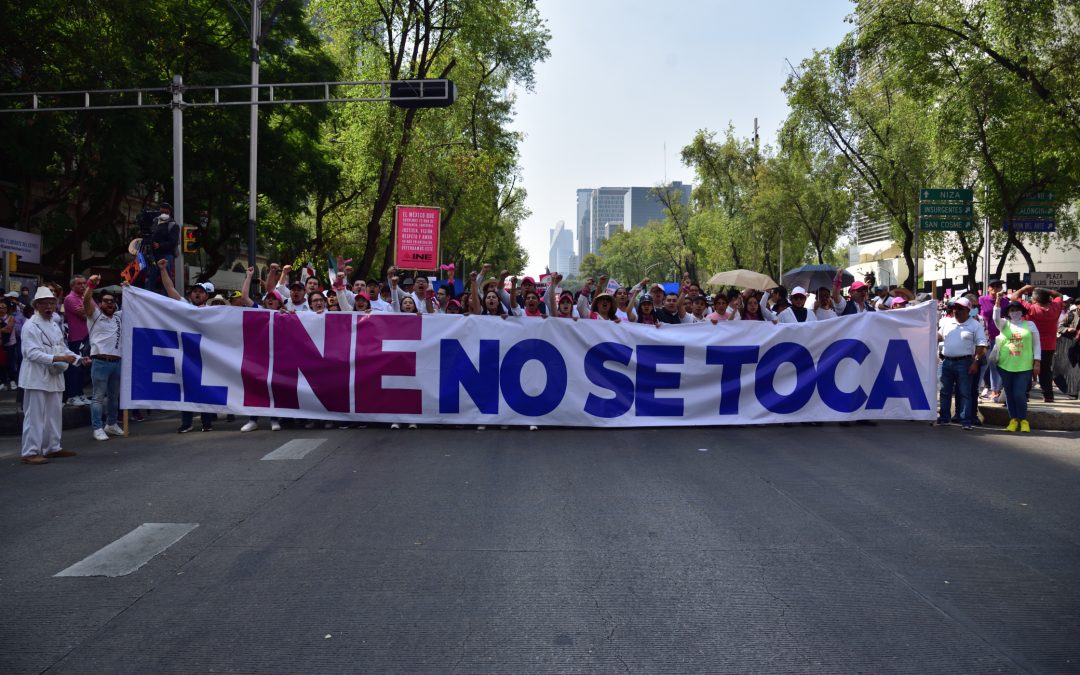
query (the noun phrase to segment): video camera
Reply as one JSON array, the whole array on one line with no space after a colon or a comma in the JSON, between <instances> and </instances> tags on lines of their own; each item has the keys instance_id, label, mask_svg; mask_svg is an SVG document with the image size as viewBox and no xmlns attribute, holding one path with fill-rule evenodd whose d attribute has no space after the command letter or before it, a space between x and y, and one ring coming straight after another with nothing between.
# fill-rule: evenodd
<instances>
[{"instance_id":1,"label":"video camera","mask_svg":"<svg viewBox=\"0 0 1080 675\"><path fill-rule=\"evenodd\" d=\"M154 223L161 213L161 210L143 209L136 218L136 223L139 229L139 236L147 240L151 237Z\"/></svg>"}]
</instances>

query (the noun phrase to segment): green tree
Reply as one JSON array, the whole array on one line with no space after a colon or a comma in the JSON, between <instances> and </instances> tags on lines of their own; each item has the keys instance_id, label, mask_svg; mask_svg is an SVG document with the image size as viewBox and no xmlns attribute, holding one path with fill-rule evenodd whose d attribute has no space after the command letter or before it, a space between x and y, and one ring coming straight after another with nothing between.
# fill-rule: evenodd
<instances>
[{"instance_id":1,"label":"green tree","mask_svg":"<svg viewBox=\"0 0 1080 675\"><path fill-rule=\"evenodd\" d=\"M901 246L908 272L904 285L912 290L916 285L914 252L917 221L918 191L935 177L930 159L932 131L918 102L903 92L896 73L879 60L860 54L851 34L834 51L815 53L790 74L784 87L795 124L829 140L838 153L846 159L855 177L852 184L856 198L870 218L887 218Z\"/></svg>"},{"instance_id":2,"label":"green tree","mask_svg":"<svg viewBox=\"0 0 1080 675\"><path fill-rule=\"evenodd\" d=\"M120 257L133 233L124 215L132 197L147 205L171 194L171 116L165 109L0 115L0 132L6 140L0 150L0 225L43 232L43 265L64 271L73 256L76 268L111 263ZM0 0L4 20L0 25L0 85L6 91L97 89L166 85L174 74L183 75L186 85L244 83L249 76L248 27L228 5L207 0L167 0L149 5L126 0L107 3L46 0L30 3ZM185 190L187 213L208 212L213 226L208 234L209 273L246 237L247 144L231 141L248 137L246 108L190 110L185 117ZM324 109L280 105L263 112L260 142L261 187L266 200L285 212L295 212L305 201L311 175L326 170L315 142ZM335 79L337 72L306 21L301 0L269 0L264 9L266 19L262 41L263 76L268 81L305 81ZM84 258L86 242L102 253Z\"/></svg>"}]
</instances>

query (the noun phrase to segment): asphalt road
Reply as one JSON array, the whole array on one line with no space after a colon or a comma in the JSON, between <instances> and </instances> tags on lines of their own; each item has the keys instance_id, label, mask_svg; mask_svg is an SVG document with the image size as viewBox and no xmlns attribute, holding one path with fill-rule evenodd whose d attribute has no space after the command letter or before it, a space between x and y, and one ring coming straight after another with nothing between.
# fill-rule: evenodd
<instances>
[{"instance_id":1,"label":"asphalt road","mask_svg":"<svg viewBox=\"0 0 1080 675\"><path fill-rule=\"evenodd\" d=\"M85 430L67 431L65 445L80 456L35 467L18 463L16 438L0 441L0 673L257 673L784 672L956 673L1080 672L1080 434L1046 432L1024 436L904 423L852 426L610 431L588 430L324 430L236 433L239 422L210 433L174 434L175 419L139 424L132 438L93 442ZM137 563L149 523L173 523L188 531L136 570L122 576L53 576L103 562ZM325 439L320 443L291 443L277 454L295 459L261 460L293 439Z\"/></svg>"}]
</instances>

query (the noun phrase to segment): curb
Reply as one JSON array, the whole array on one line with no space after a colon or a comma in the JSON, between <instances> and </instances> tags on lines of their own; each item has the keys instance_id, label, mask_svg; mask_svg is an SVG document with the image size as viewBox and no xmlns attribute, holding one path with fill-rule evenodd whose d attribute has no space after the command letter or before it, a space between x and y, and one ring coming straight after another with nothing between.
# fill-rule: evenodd
<instances>
[{"instance_id":1,"label":"curb","mask_svg":"<svg viewBox=\"0 0 1080 675\"><path fill-rule=\"evenodd\" d=\"M69 429L90 426L90 406L70 406L64 405L62 412L62 429ZM21 436L22 432L23 414L17 409L13 407L0 411L0 435L7 436Z\"/></svg>"},{"instance_id":2,"label":"curb","mask_svg":"<svg viewBox=\"0 0 1080 675\"><path fill-rule=\"evenodd\" d=\"M1041 404L1033 405L1029 404L1028 411L1028 420L1034 430L1080 431L1080 411L1065 411ZM984 425L1005 427L1010 421L1007 407L1000 404L984 404L979 405L979 411L982 415Z\"/></svg>"}]
</instances>

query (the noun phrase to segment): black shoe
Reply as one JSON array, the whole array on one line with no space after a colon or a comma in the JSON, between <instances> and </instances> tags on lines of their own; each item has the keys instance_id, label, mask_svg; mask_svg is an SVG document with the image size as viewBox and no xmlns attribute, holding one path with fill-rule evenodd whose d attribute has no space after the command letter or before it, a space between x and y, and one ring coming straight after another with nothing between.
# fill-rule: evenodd
<instances>
[{"instance_id":1,"label":"black shoe","mask_svg":"<svg viewBox=\"0 0 1080 675\"><path fill-rule=\"evenodd\" d=\"M939 418L935 421L934 425L937 426L945 426L950 424L950 420L943 418Z\"/></svg>"},{"instance_id":2,"label":"black shoe","mask_svg":"<svg viewBox=\"0 0 1080 675\"><path fill-rule=\"evenodd\" d=\"M211 426L203 426L201 429L202 432L208 432L213 431L213 427Z\"/></svg>"},{"instance_id":3,"label":"black shoe","mask_svg":"<svg viewBox=\"0 0 1080 675\"><path fill-rule=\"evenodd\" d=\"M193 426L189 425L182 425L177 429L177 433L182 433L180 434L187 433L193 431Z\"/></svg>"}]
</instances>

